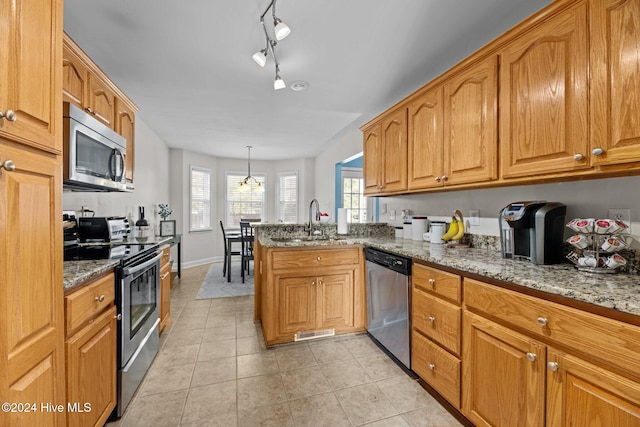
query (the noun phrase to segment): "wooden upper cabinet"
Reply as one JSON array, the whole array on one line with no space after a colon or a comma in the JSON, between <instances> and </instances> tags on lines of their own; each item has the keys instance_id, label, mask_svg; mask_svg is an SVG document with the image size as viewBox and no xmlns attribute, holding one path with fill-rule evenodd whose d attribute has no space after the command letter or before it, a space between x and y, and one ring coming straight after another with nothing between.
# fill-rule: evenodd
<instances>
[{"instance_id":1,"label":"wooden upper cabinet","mask_svg":"<svg viewBox=\"0 0 640 427\"><path fill-rule=\"evenodd\" d=\"M592 155L591 162L596 165L617 164L640 161L640 75L638 71L640 64L640 2L636 1L609 0L589 1L590 31L590 65L591 149L603 151L600 155Z\"/></svg>"},{"instance_id":2,"label":"wooden upper cabinet","mask_svg":"<svg viewBox=\"0 0 640 427\"><path fill-rule=\"evenodd\" d=\"M406 108L400 108L382 120L381 126L382 136L382 149L380 161L382 172L382 192L393 192L402 191L407 189L407 113Z\"/></svg>"},{"instance_id":3,"label":"wooden upper cabinet","mask_svg":"<svg viewBox=\"0 0 640 427\"><path fill-rule=\"evenodd\" d=\"M508 44L501 52L502 59L500 73L500 108L501 174L503 178L522 177L586 169L590 167L588 135L588 71L587 4L583 1L526 32Z\"/></svg>"},{"instance_id":4,"label":"wooden upper cabinet","mask_svg":"<svg viewBox=\"0 0 640 427\"><path fill-rule=\"evenodd\" d=\"M128 181L133 182L133 177L135 154L135 146L134 142L135 132L135 114L133 110L126 105L126 103L119 98L115 98L116 113L115 120L115 128L114 130L125 138L127 142L126 148L125 169L125 175Z\"/></svg>"},{"instance_id":5,"label":"wooden upper cabinet","mask_svg":"<svg viewBox=\"0 0 640 427\"><path fill-rule=\"evenodd\" d=\"M497 179L497 100L498 93L497 88L498 58L493 55L469 67L454 75L444 86L444 173L442 179L446 185L480 182Z\"/></svg>"},{"instance_id":6,"label":"wooden upper cabinet","mask_svg":"<svg viewBox=\"0 0 640 427\"><path fill-rule=\"evenodd\" d=\"M0 2L0 66L0 111L5 117L0 119L0 136L9 139L57 154L61 152L62 146L61 130L62 116L60 81L61 71L60 67L62 43L62 0L48 0L36 2L16 0Z\"/></svg>"},{"instance_id":7,"label":"wooden upper cabinet","mask_svg":"<svg viewBox=\"0 0 640 427\"><path fill-rule=\"evenodd\" d=\"M408 105L408 190L438 187L443 185L441 178L443 174L443 101L442 86L437 86L426 91Z\"/></svg>"},{"instance_id":8,"label":"wooden upper cabinet","mask_svg":"<svg viewBox=\"0 0 640 427\"><path fill-rule=\"evenodd\" d=\"M87 98L88 78L88 70L76 53L72 51L68 44L68 39L65 38L65 42L63 48L63 70L62 74L63 78L63 101L71 102L80 108L84 110L84 103Z\"/></svg>"},{"instance_id":9,"label":"wooden upper cabinet","mask_svg":"<svg viewBox=\"0 0 640 427\"><path fill-rule=\"evenodd\" d=\"M364 131L363 140L363 155L364 157L363 172L365 184L365 194L376 194L380 191L381 182L379 164L381 145L381 128L380 124L377 124Z\"/></svg>"},{"instance_id":10,"label":"wooden upper cabinet","mask_svg":"<svg viewBox=\"0 0 640 427\"><path fill-rule=\"evenodd\" d=\"M88 79L89 83L89 88L88 92L89 98L85 110L107 126L114 129L115 103L115 95L111 89L100 79L94 75L90 74Z\"/></svg>"}]
</instances>

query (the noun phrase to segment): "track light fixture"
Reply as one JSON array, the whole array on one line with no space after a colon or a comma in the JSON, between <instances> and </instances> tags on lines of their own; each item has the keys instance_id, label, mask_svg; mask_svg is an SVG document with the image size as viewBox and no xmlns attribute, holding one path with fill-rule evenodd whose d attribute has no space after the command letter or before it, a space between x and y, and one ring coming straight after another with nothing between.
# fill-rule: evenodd
<instances>
[{"instance_id":1,"label":"track light fixture","mask_svg":"<svg viewBox=\"0 0 640 427\"><path fill-rule=\"evenodd\" d=\"M260 17L260 22L264 31L266 42L266 47L254 53L252 57L255 62L261 67L265 66L268 54L270 52L274 59L275 71L274 90L284 89L286 85L280 74L279 64L275 50L278 41L282 40L288 36L291 32L290 27L275 15L276 0L271 0L271 2ZM273 24L273 31L274 37L270 36L265 23L264 18L270 8L272 12Z\"/></svg>"}]
</instances>

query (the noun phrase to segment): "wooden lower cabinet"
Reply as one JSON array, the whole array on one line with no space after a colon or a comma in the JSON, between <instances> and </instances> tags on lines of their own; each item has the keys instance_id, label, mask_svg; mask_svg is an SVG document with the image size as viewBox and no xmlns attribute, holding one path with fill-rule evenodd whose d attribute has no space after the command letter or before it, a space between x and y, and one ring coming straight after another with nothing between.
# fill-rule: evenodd
<instances>
[{"instance_id":1,"label":"wooden lower cabinet","mask_svg":"<svg viewBox=\"0 0 640 427\"><path fill-rule=\"evenodd\" d=\"M584 426L591 425L636 427L640 425L640 384L573 356L559 351L550 349L548 355L547 386L547 426L551 427L562 426Z\"/></svg>"},{"instance_id":2,"label":"wooden lower cabinet","mask_svg":"<svg viewBox=\"0 0 640 427\"><path fill-rule=\"evenodd\" d=\"M335 334L365 331L364 290L363 268L364 264L361 247L339 248L324 248L311 251L307 249L269 249L265 251L266 267L261 273L261 308L260 313L266 345L295 341L297 334L313 333L335 328Z\"/></svg>"},{"instance_id":3,"label":"wooden lower cabinet","mask_svg":"<svg viewBox=\"0 0 640 427\"><path fill-rule=\"evenodd\" d=\"M117 339L117 311L114 303L115 273L109 273L65 295L65 313L66 337L65 342L66 364L66 401L67 425L75 427L96 426L104 425L116 405Z\"/></svg>"},{"instance_id":4,"label":"wooden lower cabinet","mask_svg":"<svg viewBox=\"0 0 640 427\"><path fill-rule=\"evenodd\" d=\"M66 340L67 370L67 420L68 426L103 426L116 404L116 337L116 306L110 308L78 332Z\"/></svg>"},{"instance_id":5,"label":"wooden lower cabinet","mask_svg":"<svg viewBox=\"0 0 640 427\"><path fill-rule=\"evenodd\" d=\"M171 284L172 280L171 271L170 252L170 248L168 245L163 251L161 260L160 279L160 320L159 331L162 332L166 327L170 325L170 306Z\"/></svg>"}]
</instances>

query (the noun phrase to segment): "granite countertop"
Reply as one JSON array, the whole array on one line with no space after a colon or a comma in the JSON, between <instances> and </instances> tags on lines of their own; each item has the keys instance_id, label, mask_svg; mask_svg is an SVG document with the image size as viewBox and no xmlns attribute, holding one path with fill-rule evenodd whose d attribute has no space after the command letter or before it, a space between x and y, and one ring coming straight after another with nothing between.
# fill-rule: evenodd
<instances>
[{"instance_id":1,"label":"granite countertop","mask_svg":"<svg viewBox=\"0 0 640 427\"><path fill-rule=\"evenodd\" d=\"M275 241L267 236L259 236L259 243L266 247L310 247L360 244L444 266L521 286L612 309L629 314L640 315L640 276L628 274L591 274L577 271L572 264L544 265L537 265L526 262L502 258L500 253L493 250L470 248L450 248L425 242L391 238L349 236L335 240L326 240L283 242Z\"/></svg>"},{"instance_id":2,"label":"granite countertop","mask_svg":"<svg viewBox=\"0 0 640 427\"><path fill-rule=\"evenodd\" d=\"M67 293L77 286L102 274L111 271L119 264L119 260L80 260L76 261L64 261L64 292Z\"/></svg>"}]
</instances>

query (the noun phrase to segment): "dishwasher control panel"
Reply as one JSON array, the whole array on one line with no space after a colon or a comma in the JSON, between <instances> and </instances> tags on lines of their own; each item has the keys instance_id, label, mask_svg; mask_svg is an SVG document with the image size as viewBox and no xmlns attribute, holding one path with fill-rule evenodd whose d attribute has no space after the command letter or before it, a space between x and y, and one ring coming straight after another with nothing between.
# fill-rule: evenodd
<instances>
[{"instance_id":1,"label":"dishwasher control panel","mask_svg":"<svg viewBox=\"0 0 640 427\"><path fill-rule=\"evenodd\" d=\"M365 250L365 256L366 260L388 268L394 271L408 276L411 275L411 259L406 257L367 247Z\"/></svg>"}]
</instances>

